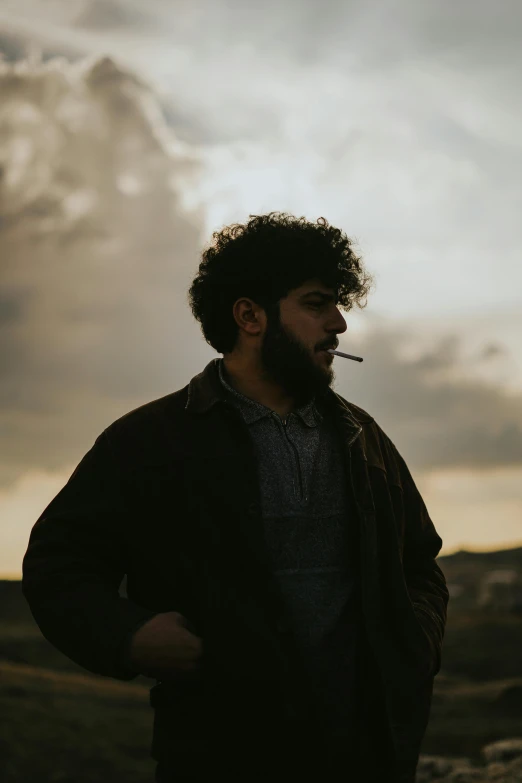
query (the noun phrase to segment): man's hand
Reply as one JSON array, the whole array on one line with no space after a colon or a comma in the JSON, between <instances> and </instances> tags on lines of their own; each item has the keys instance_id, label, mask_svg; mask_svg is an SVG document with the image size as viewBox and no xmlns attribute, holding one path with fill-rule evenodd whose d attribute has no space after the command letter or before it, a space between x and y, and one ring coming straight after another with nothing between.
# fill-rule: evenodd
<instances>
[{"instance_id":1,"label":"man's hand","mask_svg":"<svg viewBox=\"0 0 522 783\"><path fill-rule=\"evenodd\" d=\"M184 616L177 612L171 611L158 614L139 628L132 638L129 654L131 666L141 674L147 677L160 680L176 680L197 671L202 653L202 640L187 630L188 622Z\"/></svg>"}]
</instances>

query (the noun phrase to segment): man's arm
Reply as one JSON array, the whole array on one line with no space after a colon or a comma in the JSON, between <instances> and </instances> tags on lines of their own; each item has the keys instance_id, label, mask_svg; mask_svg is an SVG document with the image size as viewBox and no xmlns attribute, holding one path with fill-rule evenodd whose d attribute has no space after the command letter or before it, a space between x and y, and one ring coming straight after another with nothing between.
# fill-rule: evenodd
<instances>
[{"instance_id":1,"label":"man's arm","mask_svg":"<svg viewBox=\"0 0 522 783\"><path fill-rule=\"evenodd\" d=\"M22 590L35 620L45 638L69 658L92 673L124 680L134 679L137 675L128 665L127 652L131 634L157 613L137 605L126 598L120 597L118 591L127 567L127 541L130 503L112 453L107 433L103 432L80 462L67 483L47 507L32 528L28 548L23 560Z\"/></svg>"},{"instance_id":2,"label":"man's arm","mask_svg":"<svg viewBox=\"0 0 522 783\"><path fill-rule=\"evenodd\" d=\"M399 467L403 491L405 522L403 560L403 567L406 584L417 617L431 644L435 665L434 675L440 670L442 646L447 618L447 607L449 595L444 575L436 560L443 543L435 528L409 470L404 460L395 448L395 456Z\"/></svg>"}]
</instances>

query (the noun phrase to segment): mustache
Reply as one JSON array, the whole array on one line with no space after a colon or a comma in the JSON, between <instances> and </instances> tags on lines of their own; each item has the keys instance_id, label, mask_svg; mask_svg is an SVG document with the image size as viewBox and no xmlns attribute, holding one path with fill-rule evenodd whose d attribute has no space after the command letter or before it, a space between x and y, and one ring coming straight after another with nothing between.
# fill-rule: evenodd
<instances>
[{"instance_id":1,"label":"mustache","mask_svg":"<svg viewBox=\"0 0 522 783\"><path fill-rule=\"evenodd\" d=\"M337 349L338 345L338 341L334 341L327 344L318 349L319 350Z\"/></svg>"}]
</instances>

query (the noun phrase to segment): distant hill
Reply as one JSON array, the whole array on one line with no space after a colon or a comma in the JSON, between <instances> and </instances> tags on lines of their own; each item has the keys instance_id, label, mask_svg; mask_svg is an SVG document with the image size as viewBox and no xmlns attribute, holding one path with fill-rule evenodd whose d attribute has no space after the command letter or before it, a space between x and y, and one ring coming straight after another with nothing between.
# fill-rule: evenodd
<instances>
[{"instance_id":1,"label":"distant hill","mask_svg":"<svg viewBox=\"0 0 522 783\"><path fill-rule=\"evenodd\" d=\"M467 566L470 562L477 566L481 566L495 568L502 566L511 567L522 567L522 547L486 552L473 552L465 550L460 550L452 554L439 557L438 561L445 572L447 568L458 569L462 566Z\"/></svg>"},{"instance_id":2,"label":"distant hill","mask_svg":"<svg viewBox=\"0 0 522 783\"><path fill-rule=\"evenodd\" d=\"M505 568L514 569L522 574L522 547L511 549L478 553L461 550L453 554L439 557L437 561L441 567L448 583L461 585L468 591L474 592L478 583L488 571ZM0 623L6 621L21 624L32 622L32 616L21 590L21 580L0 580ZM454 598L460 605L466 596L462 593ZM126 596L125 578L119 591L121 595Z\"/></svg>"},{"instance_id":3,"label":"distant hill","mask_svg":"<svg viewBox=\"0 0 522 783\"><path fill-rule=\"evenodd\" d=\"M461 551L438 559L450 588L450 598L441 673L475 682L496 680L500 677L522 677L522 614L477 608L477 592L483 578L491 571L509 569L522 573L522 548L483 553ZM53 647L42 635L33 618L21 588L21 580L0 580L0 660L29 665L67 672L80 673L85 671ZM148 685L155 684L149 678L139 677L134 682ZM120 588L120 595L126 596L125 579Z\"/></svg>"},{"instance_id":4,"label":"distant hill","mask_svg":"<svg viewBox=\"0 0 522 783\"><path fill-rule=\"evenodd\" d=\"M471 609L475 608L481 583L488 573L494 571L513 570L522 576L522 547L489 552L471 552L464 550L443 557L439 557L437 561L442 569L449 587L453 609Z\"/></svg>"}]
</instances>

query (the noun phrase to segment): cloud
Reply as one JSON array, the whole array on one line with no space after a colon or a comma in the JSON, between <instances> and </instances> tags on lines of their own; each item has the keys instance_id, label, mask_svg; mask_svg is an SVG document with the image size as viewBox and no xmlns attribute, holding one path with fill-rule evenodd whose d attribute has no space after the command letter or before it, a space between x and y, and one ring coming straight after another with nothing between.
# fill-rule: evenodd
<instances>
[{"instance_id":1,"label":"cloud","mask_svg":"<svg viewBox=\"0 0 522 783\"><path fill-rule=\"evenodd\" d=\"M405 356L405 346L411 345L416 323L401 326L371 317L369 328L358 340L356 346L350 341L350 352L363 356L365 363L355 366L341 359L335 360L336 389L341 395L369 412L390 437L413 470L420 471L467 469L483 471L522 465L522 392L511 393L500 383L475 377L473 370L480 359L467 359L463 354L462 341L457 334L447 334L439 338L435 347L417 349L417 356Z\"/></svg>"},{"instance_id":2,"label":"cloud","mask_svg":"<svg viewBox=\"0 0 522 783\"><path fill-rule=\"evenodd\" d=\"M500 355L504 355L505 351L504 347L496 343L488 343L483 349L479 357L484 360L489 360L489 359L498 357Z\"/></svg>"},{"instance_id":3,"label":"cloud","mask_svg":"<svg viewBox=\"0 0 522 783\"><path fill-rule=\"evenodd\" d=\"M88 0L82 8L80 12L73 22L73 26L93 30L98 30L103 32L120 28L127 29L137 27L143 32L149 25L149 18L146 12L131 4L122 2L118 0Z\"/></svg>"},{"instance_id":4,"label":"cloud","mask_svg":"<svg viewBox=\"0 0 522 783\"><path fill-rule=\"evenodd\" d=\"M196 372L197 354L185 356L186 341L197 343L198 333L184 300L184 292L198 264L202 221L199 211L186 212L180 201L181 183L198 169L198 158L165 127L153 95L139 80L106 59L74 66L58 61L43 65L3 65L0 71L2 152L0 190L2 209L0 228L2 252L0 296L0 365L3 369L0 390L0 427L3 432L0 485L6 487L31 468L55 470L79 459L91 439L115 417L151 397L170 392L178 377L176 363L180 359Z\"/></svg>"},{"instance_id":5,"label":"cloud","mask_svg":"<svg viewBox=\"0 0 522 783\"><path fill-rule=\"evenodd\" d=\"M369 305L388 314L383 326L371 322L360 350L366 361L358 367L336 364L340 392L373 414L416 470L469 466L473 469L520 464L521 404L502 383L462 374L461 333L448 333L440 344L405 359L401 350L429 312L445 317L468 308L520 306L521 268L518 262L521 151L516 76L521 51L513 48L520 7L505 0L494 8L486 2L431 7L408 0L384 4L317 2L268 4L262 13L245 3L149 2L146 7L156 32L144 34L126 13L140 12L146 5L121 1L118 25L105 31L99 6L78 3L49 7L18 0L17 23L27 37L86 52L110 51L133 68L118 69L105 59L90 67L61 67L4 73L1 84L5 95L0 129L8 143L9 161L4 161L2 235L9 262L2 271L0 359L3 368L0 423L7 436L3 474L4 484L31 467L55 470L78 460L103 426L132 407L185 385L211 356L187 308L183 294L196 267L200 246L221 222L243 221L249 213L281 208L313 218L321 214L356 237L379 286ZM190 157L189 145L168 151L183 129L185 138L204 144ZM99 14L94 28L75 26L82 9ZM160 98L130 72L156 80ZM189 191L201 209L189 217L186 208ZM398 313L409 319L409 327L392 328ZM206 175L197 179L195 157L205 163ZM34 11L34 21L21 22L22 9ZM479 315L469 316L465 329L473 331ZM162 118L161 103L172 127L170 132Z\"/></svg>"}]
</instances>

